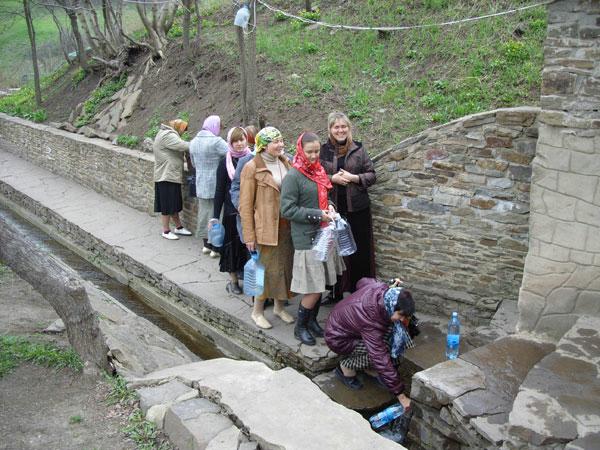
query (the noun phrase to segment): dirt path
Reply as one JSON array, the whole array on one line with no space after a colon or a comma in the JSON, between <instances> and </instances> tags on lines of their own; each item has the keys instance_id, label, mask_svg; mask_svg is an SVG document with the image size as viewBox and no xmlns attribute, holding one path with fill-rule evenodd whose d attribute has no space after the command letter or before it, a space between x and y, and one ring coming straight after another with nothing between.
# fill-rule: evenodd
<instances>
[{"instance_id":1,"label":"dirt path","mask_svg":"<svg viewBox=\"0 0 600 450\"><path fill-rule=\"evenodd\" d=\"M26 363L0 379L0 449L20 450L33 449L134 449L135 445L120 431L126 424L130 410L119 405L109 406L104 402L110 386L101 378L84 375L68 369L57 370ZM0 264L0 334L23 336L36 341L49 342L64 347L69 346L65 334L54 335L40 334L42 330L58 318L51 306L26 283Z\"/></svg>"}]
</instances>

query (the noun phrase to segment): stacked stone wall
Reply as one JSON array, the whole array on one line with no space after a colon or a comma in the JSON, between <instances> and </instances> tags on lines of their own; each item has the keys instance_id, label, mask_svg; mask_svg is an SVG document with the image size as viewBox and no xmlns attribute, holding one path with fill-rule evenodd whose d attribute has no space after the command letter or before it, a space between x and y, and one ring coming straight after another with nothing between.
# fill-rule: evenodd
<instances>
[{"instance_id":1,"label":"stacked stone wall","mask_svg":"<svg viewBox=\"0 0 600 450\"><path fill-rule=\"evenodd\" d=\"M373 204L376 256L378 275L387 277L398 276L408 280L417 294L421 311L447 315L456 309L465 320L475 324L487 323L503 299L517 299L528 242L530 166L536 148L538 108L521 107L476 114L424 132L399 144L375 158L377 181L370 194Z\"/></svg>"},{"instance_id":2,"label":"stacked stone wall","mask_svg":"<svg viewBox=\"0 0 600 450\"><path fill-rule=\"evenodd\" d=\"M520 318L519 329L543 335L557 341L582 314L600 316L600 1L559 1L549 6L548 25L542 87L539 137L536 156L533 162L533 176L531 193L530 248L526 261L519 301Z\"/></svg>"},{"instance_id":3,"label":"stacked stone wall","mask_svg":"<svg viewBox=\"0 0 600 450\"><path fill-rule=\"evenodd\" d=\"M68 178L138 210L150 212L153 210L153 173L154 157L139 151L122 148L100 139L93 139L47 126L8 116L0 113L0 138L10 143L7 149L27 160L54 173Z\"/></svg>"}]
</instances>

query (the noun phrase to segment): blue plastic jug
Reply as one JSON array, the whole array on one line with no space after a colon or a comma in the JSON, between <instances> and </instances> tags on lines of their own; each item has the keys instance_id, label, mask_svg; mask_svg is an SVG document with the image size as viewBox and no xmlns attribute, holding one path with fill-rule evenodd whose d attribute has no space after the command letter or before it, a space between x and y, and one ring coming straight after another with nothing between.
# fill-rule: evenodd
<instances>
[{"instance_id":1,"label":"blue plastic jug","mask_svg":"<svg viewBox=\"0 0 600 450\"><path fill-rule=\"evenodd\" d=\"M259 260L259 256L258 252L251 252L251 257L244 266L244 271L243 290L245 295L252 296L258 296L262 294L264 290L264 286L265 270L264 265L261 264Z\"/></svg>"},{"instance_id":2,"label":"blue plastic jug","mask_svg":"<svg viewBox=\"0 0 600 450\"><path fill-rule=\"evenodd\" d=\"M208 240L213 246L218 247L222 247L224 239L225 232L224 228L222 224L218 222L213 222L208 231Z\"/></svg>"}]
</instances>

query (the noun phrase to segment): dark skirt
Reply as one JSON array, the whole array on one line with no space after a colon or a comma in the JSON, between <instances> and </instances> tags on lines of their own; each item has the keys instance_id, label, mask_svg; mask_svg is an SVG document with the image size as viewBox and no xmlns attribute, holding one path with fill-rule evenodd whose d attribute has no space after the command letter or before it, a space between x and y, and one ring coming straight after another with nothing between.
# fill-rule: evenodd
<instances>
[{"instance_id":1,"label":"dark skirt","mask_svg":"<svg viewBox=\"0 0 600 450\"><path fill-rule=\"evenodd\" d=\"M351 228L357 247L357 251L352 255L343 258L346 266L346 270L337 284L335 290L335 299L342 299L342 292L354 292L356 289L356 284L361 278L366 277L375 278L375 267L374 248L372 219L370 207L357 212L351 212L341 213L347 220Z\"/></svg>"},{"instance_id":2,"label":"dark skirt","mask_svg":"<svg viewBox=\"0 0 600 450\"><path fill-rule=\"evenodd\" d=\"M237 272L243 270L245 264L249 258L249 253L245 245L241 241L237 230L236 221L236 214L223 216L223 224L225 231L223 246L217 249L220 253L219 267L221 272L229 272L227 273Z\"/></svg>"},{"instance_id":3,"label":"dark skirt","mask_svg":"<svg viewBox=\"0 0 600 450\"><path fill-rule=\"evenodd\" d=\"M163 215L173 215L180 212L183 208L181 185L182 184L165 181L160 182L155 182L154 212L159 212Z\"/></svg>"}]
</instances>

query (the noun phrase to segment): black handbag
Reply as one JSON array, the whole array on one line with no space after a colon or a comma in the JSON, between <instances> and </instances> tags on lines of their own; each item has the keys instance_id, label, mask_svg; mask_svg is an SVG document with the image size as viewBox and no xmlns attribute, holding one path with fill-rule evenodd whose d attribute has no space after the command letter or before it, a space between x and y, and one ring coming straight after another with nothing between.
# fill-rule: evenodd
<instances>
[{"instance_id":1,"label":"black handbag","mask_svg":"<svg viewBox=\"0 0 600 450\"><path fill-rule=\"evenodd\" d=\"M193 175L187 176L186 179L188 187L188 196L191 197L196 197L196 181L195 174Z\"/></svg>"}]
</instances>

